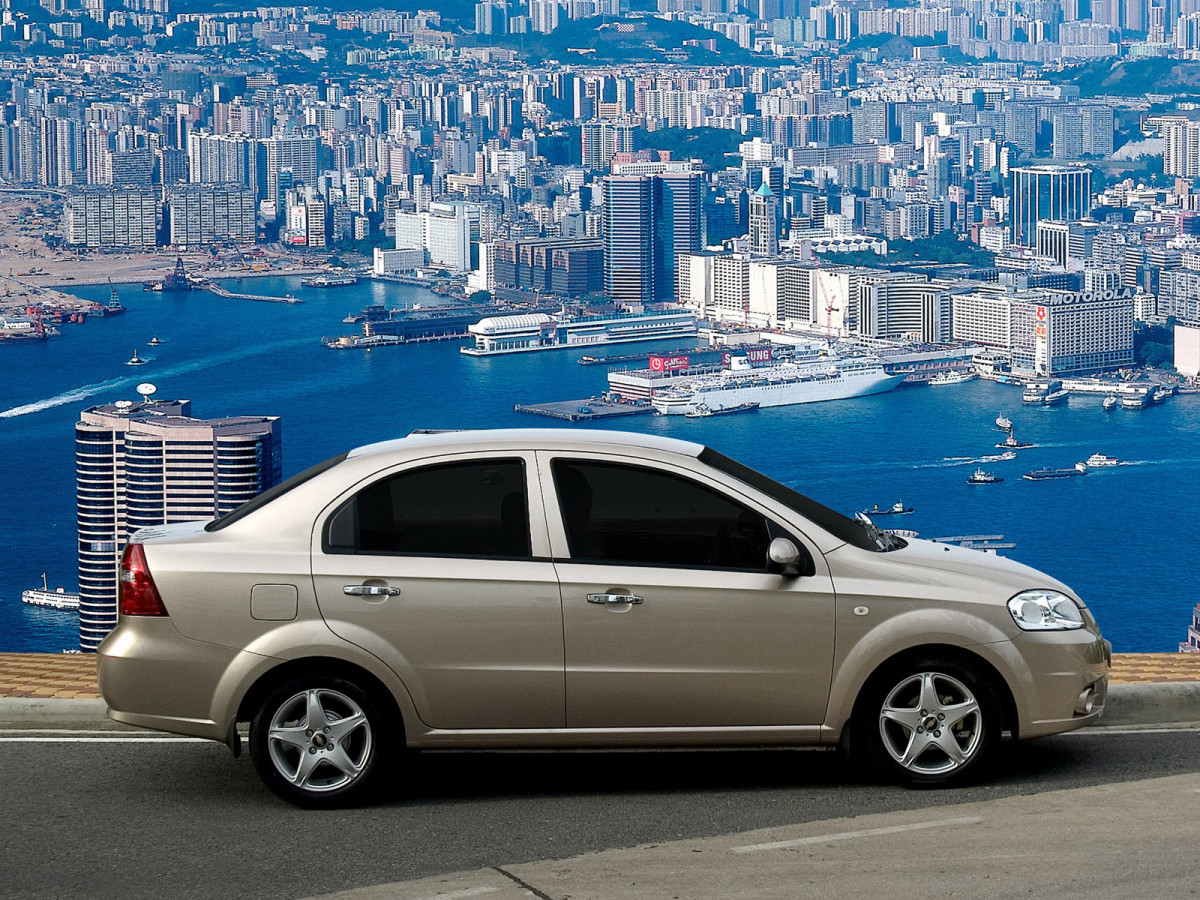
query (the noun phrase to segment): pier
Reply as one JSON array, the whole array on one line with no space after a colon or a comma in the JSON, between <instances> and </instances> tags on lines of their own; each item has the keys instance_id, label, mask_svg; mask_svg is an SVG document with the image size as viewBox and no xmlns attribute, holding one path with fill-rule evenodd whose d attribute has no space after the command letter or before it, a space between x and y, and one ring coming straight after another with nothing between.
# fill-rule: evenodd
<instances>
[{"instance_id":1,"label":"pier","mask_svg":"<svg viewBox=\"0 0 1200 900\"><path fill-rule=\"evenodd\" d=\"M297 304L305 302L293 296L289 295L282 297L233 292L213 282L204 282L203 287L212 293L225 298L234 299L240 299L261 302L266 302L290 304Z\"/></svg>"},{"instance_id":2,"label":"pier","mask_svg":"<svg viewBox=\"0 0 1200 900\"><path fill-rule=\"evenodd\" d=\"M514 404L514 411L570 421L592 421L631 416L652 414L655 410L648 404L616 403L590 399L563 401L526 405Z\"/></svg>"}]
</instances>

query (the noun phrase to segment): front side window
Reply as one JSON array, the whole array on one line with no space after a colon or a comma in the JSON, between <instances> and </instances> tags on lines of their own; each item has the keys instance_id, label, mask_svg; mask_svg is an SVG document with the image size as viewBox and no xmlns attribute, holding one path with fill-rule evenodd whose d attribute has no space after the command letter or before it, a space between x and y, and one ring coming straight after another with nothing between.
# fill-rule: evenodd
<instances>
[{"instance_id":1,"label":"front side window","mask_svg":"<svg viewBox=\"0 0 1200 900\"><path fill-rule=\"evenodd\" d=\"M377 481L346 502L331 516L325 533L324 548L329 553L394 554L430 556L528 558L531 551L524 465L519 458L444 464L406 471Z\"/></svg>"},{"instance_id":2,"label":"front side window","mask_svg":"<svg viewBox=\"0 0 1200 900\"><path fill-rule=\"evenodd\" d=\"M552 469L572 560L663 566L765 571L771 536L769 523L764 516L716 491L670 473L629 465L573 460L555 460Z\"/></svg>"}]
</instances>

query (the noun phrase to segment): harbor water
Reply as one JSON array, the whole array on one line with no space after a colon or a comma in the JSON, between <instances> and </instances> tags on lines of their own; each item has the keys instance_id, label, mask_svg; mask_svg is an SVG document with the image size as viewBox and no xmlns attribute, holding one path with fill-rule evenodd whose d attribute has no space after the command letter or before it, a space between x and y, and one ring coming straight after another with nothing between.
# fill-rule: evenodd
<instances>
[{"instance_id":1,"label":"harbor water","mask_svg":"<svg viewBox=\"0 0 1200 900\"><path fill-rule=\"evenodd\" d=\"M431 305L446 301L419 287L369 282L331 289L301 287L299 277L224 282L233 291L304 299L304 304L275 304L219 297L207 292L151 293L132 285L119 291L126 315L61 326L62 336L46 342L0 345L0 531L9 556L0 570L0 652L53 652L77 646L76 614L26 606L18 598L47 571L50 585L77 589L73 426L83 408L120 399L137 400L135 385L146 380L158 386L158 399L191 399L195 416L281 415L285 477L356 445L403 435L416 428L541 427L587 429L601 426L520 415L513 405L589 397L605 390L605 367L576 365L580 350L475 358L459 354L457 341L417 343L368 351L326 349L319 338L356 331L340 320L373 300ZM1100 396L1077 396L1054 408L1022 407L1019 389L978 380L953 386L905 388L881 395L710 418L634 416L602 426L697 440L733 456L843 512L902 501L913 514L879 518L883 526L913 529L923 536L1002 534L1017 547L1004 553L1066 582L1083 595L1118 652L1156 652L1177 650L1200 594L1196 585L1196 512L1200 507L1200 395L1182 396L1142 411L1102 411ZM1020 477L1033 468L1070 466L1099 451L1126 463L1080 477L1031 482ZM1018 439L1036 444L1010 461L998 460L999 414L1012 418ZM966 479L980 465L1006 479L1000 484L968 485ZM108 287L75 289L87 299L107 301ZM150 362L138 368L124 365L134 350Z\"/></svg>"}]
</instances>

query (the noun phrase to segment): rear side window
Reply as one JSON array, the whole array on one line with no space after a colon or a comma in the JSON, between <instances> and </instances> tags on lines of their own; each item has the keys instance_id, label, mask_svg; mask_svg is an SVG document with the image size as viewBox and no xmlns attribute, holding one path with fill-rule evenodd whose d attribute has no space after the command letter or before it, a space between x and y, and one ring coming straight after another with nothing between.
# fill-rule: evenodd
<instances>
[{"instance_id":1,"label":"rear side window","mask_svg":"<svg viewBox=\"0 0 1200 900\"><path fill-rule=\"evenodd\" d=\"M531 551L524 465L518 458L445 464L406 471L383 479L360 491L329 518L323 542L326 553L476 557L529 558Z\"/></svg>"},{"instance_id":2,"label":"rear side window","mask_svg":"<svg viewBox=\"0 0 1200 900\"><path fill-rule=\"evenodd\" d=\"M572 560L643 565L764 571L772 532L765 516L712 489L673 474L637 466L557 459L552 468Z\"/></svg>"}]
</instances>

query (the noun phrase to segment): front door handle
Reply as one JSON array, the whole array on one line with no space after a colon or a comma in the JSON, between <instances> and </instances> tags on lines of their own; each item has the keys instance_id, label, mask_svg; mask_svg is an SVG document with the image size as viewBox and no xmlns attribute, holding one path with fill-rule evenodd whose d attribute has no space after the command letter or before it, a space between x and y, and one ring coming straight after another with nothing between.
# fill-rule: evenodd
<instances>
[{"instance_id":1,"label":"front door handle","mask_svg":"<svg viewBox=\"0 0 1200 900\"><path fill-rule=\"evenodd\" d=\"M373 585L346 585L343 589L344 595L355 596L368 596L372 597L383 596L397 596L401 594L401 589L396 587Z\"/></svg>"},{"instance_id":2,"label":"front door handle","mask_svg":"<svg viewBox=\"0 0 1200 900\"><path fill-rule=\"evenodd\" d=\"M639 605L643 603L643 597L627 594L605 593L591 593L587 595L587 601L592 604L611 605L624 604L635 605Z\"/></svg>"}]
</instances>

